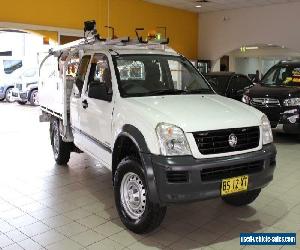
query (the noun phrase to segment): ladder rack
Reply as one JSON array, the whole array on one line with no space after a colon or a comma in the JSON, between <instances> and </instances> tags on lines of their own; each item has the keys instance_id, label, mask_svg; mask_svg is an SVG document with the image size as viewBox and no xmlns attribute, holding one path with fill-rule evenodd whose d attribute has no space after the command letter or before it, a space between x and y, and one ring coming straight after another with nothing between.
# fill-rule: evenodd
<instances>
[{"instance_id":1,"label":"ladder rack","mask_svg":"<svg viewBox=\"0 0 300 250\"><path fill-rule=\"evenodd\" d=\"M99 37L99 35L95 35L90 37L77 40L63 45L60 45L49 50L49 54L55 54L59 55L60 54L64 51L66 51L74 49L84 49L85 46L94 45L98 44L101 46L127 46L131 45L149 48L154 49L154 46L161 45L166 45L169 43L169 39L164 39L162 40L142 42L138 39L131 40L129 36L128 37L118 38L119 39L106 40Z\"/></svg>"}]
</instances>

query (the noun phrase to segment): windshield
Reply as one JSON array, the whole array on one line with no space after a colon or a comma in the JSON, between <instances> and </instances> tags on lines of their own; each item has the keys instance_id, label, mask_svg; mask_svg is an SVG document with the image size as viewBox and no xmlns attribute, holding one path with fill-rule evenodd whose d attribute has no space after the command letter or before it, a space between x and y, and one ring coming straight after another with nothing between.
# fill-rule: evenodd
<instances>
[{"instance_id":1,"label":"windshield","mask_svg":"<svg viewBox=\"0 0 300 250\"><path fill-rule=\"evenodd\" d=\"M37 69L33 68L34 69L27 69L25 72L24 70L23 77L29 78L30 77L35 77L37 74Z\"/></svg>"},{"instance_id":2,"label":"windshield","mask_svg":"<svg viewBox=\"0 0 300 250\"><path fill-rule=\"evenodd\" d=\"M185 58L177 56L157 55L119 55L114 57L114 61L120 92L123 97L144 96L185 94L206 93L214 93L203 77L201 75Z\"/></svg>"},{"instance_id":3,"label":"windshield","mask_svg":"<svg viewBox=\"0 0 300 250\"><path fill-rule=\"evenodd\" d=\"M277 65L279 66L275 66L269 70L263 78L261 82L262 84L266 85L270 85L291 86L299 86L300 88L300 65Z\"/></svg>"},{"instance_id":4,"label":"windshield","mask_svg":"<svg viewBox=\"0 0 300 250\"><path fill-rule=\"evenodd\" d=\"M3 60L4 70L4 71L6 74L10 74L14 72L16 70L22 67L22 60Z\"/></svg>"}]
</instances>

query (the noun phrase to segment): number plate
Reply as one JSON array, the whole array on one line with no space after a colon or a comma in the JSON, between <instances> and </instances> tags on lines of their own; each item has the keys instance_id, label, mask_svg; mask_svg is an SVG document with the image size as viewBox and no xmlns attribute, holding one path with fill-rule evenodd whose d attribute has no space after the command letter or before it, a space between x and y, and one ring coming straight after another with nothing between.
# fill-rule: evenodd
<instances>
[{"instance_id":1,"label":"number plate","mask_svg":"<svg viewBox=\"0 0 300 250\"><path fill-rule=\"evenodd\" d=\"M222 180L221 193L222 196L247 190L248 186L248 176L238 176L240 177L236 177L225 179Z\"/></svg>"}]
</instances>

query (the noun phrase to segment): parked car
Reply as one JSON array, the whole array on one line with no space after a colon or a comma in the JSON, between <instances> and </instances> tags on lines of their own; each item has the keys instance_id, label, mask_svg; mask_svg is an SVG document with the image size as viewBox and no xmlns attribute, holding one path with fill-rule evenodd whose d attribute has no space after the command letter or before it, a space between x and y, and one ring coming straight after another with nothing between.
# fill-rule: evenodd
<instances>
[{"instance_id":1,"label":"parked car","mask_svg":"<svg viewBox=\"0 0 300 250\"><path fill-rule=\"evenodd\" d=\"M39 87L41 114L40 120L50 122L50 138L56 164L64 165L68 163L71 152L85 152L112 171L112 182L117 210L122 221L127 228L138 234L150 232L160 225L165 215L167 206L171 204L195 201L220 197L230 205L237 206L247 205L255 200L261 191L273 178L276 162L276 149L273 143L272 131L267 117L256 109L225 97L215 94L204 78L188 60L165 45L158 44L128 43L119 40L104 42L83 39L75 43L52 49L41 65ZM73 76L65 73L69 66L79 71ZM80 66L74 68L74 61Z\"/></svg>"},{"instance_id":2,"label":"parked car","mask_svg":"<svg viewBox=\"0 0 300 250\"><path fill-rule=\"evenodd\" d=\"M4 81L0 79L0 101L6 100L7 102L11 102L13 101L12 96L12 90L14 86L13 83L1 82Z\"/></svg>"},{"instance_id":3,"label":"parked car","mask_svg":"<svg viewBox=\"0 0 300 250\"><path fill-rule=\"evenodd\" d=\"M206 74L205 73L206 80L207 79L213 88L218 94L237 100L241 101L245 90L246 89L252 86L253 86L253 82L246 76L242 74L238 74L233 72L211 72Z\"/></svg>"},{"instance_id":4,"label":"parked car","mask_svg":"<svg viewBox=\"0 0 300 250\"><path fill-rule=\"evenodd\" d=\"M248 104L258 109L267 115L270 121L272 128L282 128L285 132L295 134L300 134L300 118L299 120L300 112L300 61L283 61L272 67L264 76L260 82L251 88L245 91L243 98L243 102Z\"/></svg>"},{"instance_id":5,"label":"parked car","mask_svg":"<svg viewBox=\"0 0 300 250\"><path fill-rule=\"evenodd\" d=\"M0 61L0 101L6 100L8 102L12 102L14 101L12 97L12 90L14 87L14 85L18 78L20 73L20 69L22 66L22 60L2 59Z\"/></svg>"},{"instance_id":6,"label":"parked car","mask_svg":"<svg viewBox=\"0 0 300 250\"><path fill-rule=\"evenodd\" d=\"M27 103L29 101L31 105L36 106L39 104L38 99L38 68L29 68L25 70L24 70L22 74L20 76L17 82L12 90L12 98L20 104L23 105Z\"/></svg>"}]
</instances>

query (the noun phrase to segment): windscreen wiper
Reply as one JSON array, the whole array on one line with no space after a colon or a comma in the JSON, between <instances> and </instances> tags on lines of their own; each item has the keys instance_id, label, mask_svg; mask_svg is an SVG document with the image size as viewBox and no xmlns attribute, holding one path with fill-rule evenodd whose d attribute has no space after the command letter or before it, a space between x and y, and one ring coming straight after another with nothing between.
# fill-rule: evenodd
<instances>
[{"instance_id":1,"label":"windscreen wiper","mask_svg":"<svg viewBox=\"0 0 300 250\"><path fill-rule=\"evenodd\" d=\"M214 92L210 89L198 89L194 90L186 91L187 94L203 94L212 93Z\"/></svg>"},{"instance_id":2,"label":"windscreen wiper","mask_svg":"<svg viewBox=\"0 0 300 250\"><path fill-rule=\"evenodd\" d=\"M185 93L187 92L183 90L171 89L161 89L159 90L154 91L150 92L144 94L148 96L163 95L173 95Z\"/></svg>"}]
</instances>

